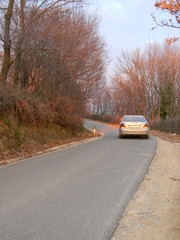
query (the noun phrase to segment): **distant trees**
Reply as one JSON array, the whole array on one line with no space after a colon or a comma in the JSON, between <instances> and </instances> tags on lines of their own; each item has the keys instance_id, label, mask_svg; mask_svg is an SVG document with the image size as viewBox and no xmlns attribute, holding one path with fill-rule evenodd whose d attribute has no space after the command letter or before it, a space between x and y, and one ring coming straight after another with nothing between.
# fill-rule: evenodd
<instances>
[{"instance_id":1,"label":"distant trees","mask_svg":"<svg viewBox=\"0 0 180 240\"><path fill-rule=\"evenodd\" d=\"M56 121L63 125L63 124L74 122L73 115L79 122L83 112L86 100L93 96L101 86L104 80L103 76L105 71L106 61L105 42L98 33L98 19L96 15L88 15L83 8L84 0L46 0L42 1L38 0L3 0L0 9L0 13L2 20L4 15L4 19L1 23L0 31L2 44L1 55L1 59L0 84L12 89L16 92L23 91L38 99L50 109L53 114Z\"/></svg>"},{"instance_id":2,"label":"distant trees","mask_svg":"<svg viewBox=\"0 0 180 240\"><path fill-rule=\"evenodd\" d=\"M125 51L123 50L118 58L115 70L108 85L105 85L103 89L103 93L97 95L90 104L91 113L95 119L103 120L112 122L113 121L118 122L124 114L141 114L146 116L151 123L155 122L160 123L160 120L167 120L176 118L179 119L180 115L180 81L179 83L180 75L180 50L178 46L174 45L169 45L165 42L163 45L156 43L148 44L144 50L136 49L132 51ZM176 120L177 129L178 127L178 120Z\"/></svg>"},{"instance_id":3,"label":"distant trees","mask_svg":"<svg viewBox=\"0 0 180 240\"><path fill-rule=\"evenodd\" d=\"M138 111L144 114L146 110L146 93L147 89L145 79L145 61L143 57L142 58L141 53L139 49L138 49L133 52L128 52L122 51L121 57L118 58L118 63L116 69L116 73L114 77L113 78L113 89L115 89L115 97L114 102L117 102L116 103L120 101L118 92L120 91L123 95L123 103L119 104L124 107L121 109L121 113L123 109L124 108L125 111L134 113Z\"/></svg>"},{"instance_id":4,"label":"distant trees","mask_svg":"<svg viewBox=\"0 0 180 240\"><path fill-rule=\"evenodd\" d=\"M115 107L117 114L121 115L128 114L143 114L150 120L175 116L180 114L180 87L179 83L180 75L180 51L178 47L165 44L162 46L156 43L152 44L149 44L144 51L137 49L133 52L123 51L118 59L116 70L112 78L111 97Z\"/></svg>"}]
</instances>

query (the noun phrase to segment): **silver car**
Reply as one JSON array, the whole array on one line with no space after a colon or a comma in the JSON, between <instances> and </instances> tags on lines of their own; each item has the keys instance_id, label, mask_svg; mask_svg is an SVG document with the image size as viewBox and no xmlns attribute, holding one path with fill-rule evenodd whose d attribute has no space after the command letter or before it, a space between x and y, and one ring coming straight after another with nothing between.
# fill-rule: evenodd
<instances>
[{"instance_id":1,"label":"silver car","mask_svg":"<svg viewBox=\"0 0 180 240\"><path fill-rule=\"evenodd\" d=\"M149 132L150 130L149 125L145 117L141 115L125 115L119 125L119 138L122 138L123 136L132 135L140 136L145 136L145 138L149 138Z\"/></svg>"}]
</instances>

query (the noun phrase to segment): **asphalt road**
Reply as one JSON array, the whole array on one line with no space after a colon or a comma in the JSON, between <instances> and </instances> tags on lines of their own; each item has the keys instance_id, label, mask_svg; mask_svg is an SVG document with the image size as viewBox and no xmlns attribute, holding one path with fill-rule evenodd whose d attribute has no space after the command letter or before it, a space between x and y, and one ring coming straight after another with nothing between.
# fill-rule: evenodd
<instances>
[{"instance_id":1,"label":"asphalt road","mask_svg":"<svg viewBox=\"0 0 180 240\"><path fill-rule=\"evenodd\" d=\"M118 130L109 126L91 122L86 122L86 126L100 130L106 135L98 140L92 141L65 149L24 160L17 163L0 167L0 240L108 240L111 236L125 207L147 172L150 163L153 157L156 146L156 140L151 137L148 140L135 138L131 139L118 139Z\"/></svg>"}]
</instances>

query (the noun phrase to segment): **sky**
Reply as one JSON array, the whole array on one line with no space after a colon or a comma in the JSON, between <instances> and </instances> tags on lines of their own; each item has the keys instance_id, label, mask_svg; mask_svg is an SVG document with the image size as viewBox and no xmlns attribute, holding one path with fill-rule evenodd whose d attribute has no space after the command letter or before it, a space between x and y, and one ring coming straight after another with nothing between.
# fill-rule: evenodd
<instances>
[{"instance_id":1,"label":"sky","mask_svg":"<svg viewBox=\"0 0 180 240\"><path fill-rule=\"evenodd\" d=\"M164 43L165 38L177 36L179 30L165 27L158 27L153 30L151 29L156 26L156 25L151 15L153 13L156 17L156 19L170 18L172 16L168 14L166 15L161 12L163 11L157 10L154 6L156 0L95 0L94 3L94 9L98 11L98 14L101 20L99 31L106 41L108 50L109 56L112 60L110 65L111 71L116 61L116 59L120 54L122 50L132 50L136 48L144 48L148 43L157 42Z\"/></svg>"}]
</instances>

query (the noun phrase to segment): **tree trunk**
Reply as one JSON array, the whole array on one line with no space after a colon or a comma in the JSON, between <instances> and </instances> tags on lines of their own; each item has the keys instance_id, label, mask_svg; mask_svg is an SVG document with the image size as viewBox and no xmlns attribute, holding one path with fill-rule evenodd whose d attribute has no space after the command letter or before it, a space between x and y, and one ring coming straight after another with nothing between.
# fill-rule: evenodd
<instances>
[{"instance_id":1,"label":"tree trunk","mask_svg":"<svg viewBox=\"0 0 180 240\"><path fill-rule=\"evenodd\" d=\"M25 34L24 23L24 14L25 0L21 0L20 3L20 31L18 40L15 51L15 56L14 73L14 86L17 87L17 86L21 87L21 83L20 80L23 81L20 78L20 73L22 76L21 72L22 68L22 58L21 56L23 51L22 48Z\"/></svg>"},{"instance_id":2,"label":"tree trunk","mask_svg":"<svg viewBox=\"0 0 180 240\"><path fill-rule=\"evenodd\" d=\"M9 0L9 2L8 6L7 11L4 17L5 19L5 24L4 41L4 56L2 66L0 77L1 82L4 84L6 84L9 70L10 69L11 61L10 55L11 47L10 32L10 28L12 15L14 3L14 0Z\"/></svg>"},{"instance_id":3,"label":"tree trunk","mask_svg":"<svg viewBox=\"0 0 180 240\"><path fill-rule=\"evenodd\" d=\"M15 56L14 71L14 78L13 83L14 87L18 87L19 86L20 88L20 79L21 63L21 44L20 42L22 41L18 41L15 51Z\"/></svg>"}]
</instances>

